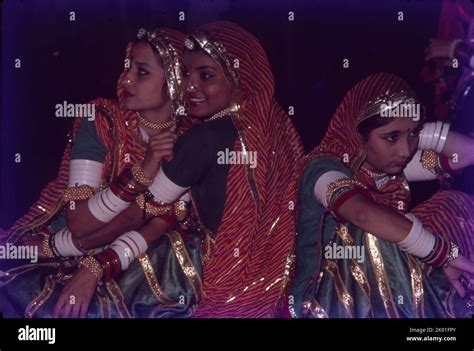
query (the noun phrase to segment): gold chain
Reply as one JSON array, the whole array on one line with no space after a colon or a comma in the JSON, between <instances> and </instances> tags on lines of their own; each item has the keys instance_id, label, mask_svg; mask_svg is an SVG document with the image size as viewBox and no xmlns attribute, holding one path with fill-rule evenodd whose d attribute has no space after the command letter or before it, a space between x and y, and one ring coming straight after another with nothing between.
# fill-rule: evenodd
<instances>
[{"instance_id":1,"label":"gold chain","mask_svg":"<svg viewBox=\"0 0 474 351\"><path fill-rule=\"evenodd\" d=\"M227 116L229 113L234 112L237 110L238 110L238 106L233 105L215 114L208 119L207 118L206 122L214 120Z\"/></svg>"},{"instance_id":2,"label":"gold chain","mask_svg":"<svg viewBox=\"0 0 474 351\"><path fill-rule=\"evenodd\" d=\"M372 178L382 178L388 175L386 174L388 173L379 173L371 171L365 167L363 166L359 167L361 168L362 172L371 177Z\"/></svg>"},{"instance_id":3,"label":"gold chain","mask_svg":"<svg viewBox=\"0 0 474 351\"><path fill-rule=\"evenodd\" d=\"M172 120L168 121L168 122L161 123L157 123L151 122L142 117L138 111L136 113L139 123L148 128L156 130L161 130L166 129L171 127L176 123Z\"/></svg>"}]
</instances>

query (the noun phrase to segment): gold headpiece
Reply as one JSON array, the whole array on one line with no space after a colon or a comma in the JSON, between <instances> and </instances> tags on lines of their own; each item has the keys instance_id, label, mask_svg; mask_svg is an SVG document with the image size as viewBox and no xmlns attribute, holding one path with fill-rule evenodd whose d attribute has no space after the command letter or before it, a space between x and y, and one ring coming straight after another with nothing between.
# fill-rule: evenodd
<instances>
[{"instance_id":1,"label":"gold headpiece","mask_svg":"<svg viewBox=\"0 0 474 351\"><path fill-rule=\"evenodd\" d=\"M208 54L222 67L230 82L232 82L237 87L239 84L239 75L238 71L234 67L233 62L229 56L226 49L224 47L220 42L216 40L212 40L208 35L203 32L198 31L192 34L186 39L184 44L187 49L192 50L194 47L194 42L196 42L202 50L203 50Z\"/></svg>"},{"instance_id":2,"label":"gold headpiece","mask_svg":"<svg viewBox=\"0 0 474 351\"><path fill-rule=\"evenodd\" d=\"M156 29L150 32L143 28L140 28L137 34L137 38L140 40L145 39L157 50L162 61L168 88L173 107L172 115L172 119L177 122L182 117L185 115L185 111L183 99L181 68L181 63L175 48L172 45L169 39L163 31Z\"/></svg>"},{"instance_id":3,"label":"gold headpiece","mask_svg":"<svg viewBox=\"0 0 474 351\"><path fill-rule=\"evenodd\" d=\"M386 112L395 108L401 104L405 104L409 105L417 103L417 102L411 93L405 90L393 91L387 90L384 94L380 95L374 99L369 101L361 111L357 119L357 125L368 118L380 114L382 115Z\"/></svg>"}]
</instances>

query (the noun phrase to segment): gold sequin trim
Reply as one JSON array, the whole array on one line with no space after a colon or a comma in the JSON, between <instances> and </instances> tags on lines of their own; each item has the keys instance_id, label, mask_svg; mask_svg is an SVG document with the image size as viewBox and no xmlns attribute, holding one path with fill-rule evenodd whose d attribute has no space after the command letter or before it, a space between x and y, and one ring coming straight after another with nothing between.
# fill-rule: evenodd
<instances>
[{"instance_id":1,"label":"gold sequin trim","mask_svg":"<svg viewBox=\"0 0 474 351\"><path fill-rule=\"evenodd\" d=\"M420 267L410 254L406 254L408 266L410 272L412 291L412 296L413 302L419 318L425 318L424 311L424 298L423 279L422 272Z\"/></svg>"},{"instance_id":2,"label":"gold sequin trim","mask_svg":"<svg viewBox=\"0 0 474 351\"><path fill-rule=\"evenodd\" d=\"M105 283L107 290L110 294L117 308L119 314L121 318L131 318L131 316L124 302L124 298L120 288L116 282L114 282L116 281L112 279L108 281Z\"/></svg>"},{"instance_id":3,"label":"gold sequin trim","mask_svg":"<svg viewBox=\"0 0 474 351\"><path fill-rule=\"evenodd\" d=\"M165 292L164 292L159 283L149 257L145 252L138 257L138 259L144 272L144 274L151 291L159 302L168 301L172 301Z\"/></svg>"},{"instance_id":4,"label":"gold sequin trim","mask_svg":"<svg viewBox=\"0 0 474 351\"><path fill-rule=\"evenodd\" d=\"M380 295L383 301L384 307L389 318L397 318L399 317L397 309L395 308L391 291L385 269L383 260L378 244L378 239L373 235L369 233L366 233L366 240L370 258L372 265L373 270L375 275Z\"/></svg>"},{"instance_id":5,"label":"gold sequin trim","mask_svg":"<svg viewBox=\"0 0 474 351\"><path fill-rule=\"evenodd\" d=\"M348 291L340 275L338 267L336 263L326 259L324 268L326 272L329 272L333 276L337 295L340 301L346 310L346 311L350 318L354 318L354 310L353 301L352 297Z\"/></svg>"},{"instance_id":6,"label":"gold sequin trim","mask_svg":"<svg viewBox=\"0 0 474 351\"><path fill-rule=\"evenodd\" d=\"M49 299L53 292L57 282L53 279L53 275L48 275L45 280L45 283L43 289L38 296L29 303L25 310L25 318L32 318L35 312Z\"/></svg>"},{"instance_id":7,"label":"gold sequin trim","mask_svg":"<svg viewBox=\"0 0 474 351\"><path fill-rule=\"evenodd\" d=\"M172 231L171 233L166 234L169 238L173 249L177 259L180 264L183 271L190 283L195 295L197 303L202 300L204 294L202 281L188 254L183 240L180 234L176 231Z\"/></svg>"}]
</instances>

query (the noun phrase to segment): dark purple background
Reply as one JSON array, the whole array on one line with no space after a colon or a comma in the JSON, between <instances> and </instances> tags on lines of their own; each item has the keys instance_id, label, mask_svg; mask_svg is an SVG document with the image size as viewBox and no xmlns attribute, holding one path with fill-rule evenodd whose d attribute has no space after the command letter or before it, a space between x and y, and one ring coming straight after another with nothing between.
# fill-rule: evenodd
<instances>
[{"instance_id":1,"label":"dark purple background","mask_svg":"<svg viewBox=\"0 0 474 351\"><path fill-rule=\"evenodd\" d=\"M441 0L372 0L360 1L347 0L253 1L217 1L191 0L187 1L117 0L37 0L33 1L7 0L2 7L2 74L1 183L0 227L7 228L36 200L42 187L56 175L72 119L54 117L55 105L65 100L71 103L81 103L96 97L114 97L116 80L123 67L123 57L126 43L134 38L138 28L166 26L189 32L198 25L216 19L231 20L246 28L260 39L269 57L276 80L276 95L283 107L295 106L294 122L308 151L320 141L327 127L329 119L347 90L361 78L379 71L389 71L400 75L418 88L420 68L423 62L423 51L430 37L435 36ZM178 11L186 11L186 22L178 22ZM343 58L350 58L350 69L342 69ZM76 22L69 22L69 11L76 11ZM289 11L295 11L295 21L290 23L287 19ZM21 58L22 69L14 69L15 58ZM21 153L22 163L14 163L14 153ZM397 12L403 10L405 21L397 21Z\"/></svg>"}]
</instances>

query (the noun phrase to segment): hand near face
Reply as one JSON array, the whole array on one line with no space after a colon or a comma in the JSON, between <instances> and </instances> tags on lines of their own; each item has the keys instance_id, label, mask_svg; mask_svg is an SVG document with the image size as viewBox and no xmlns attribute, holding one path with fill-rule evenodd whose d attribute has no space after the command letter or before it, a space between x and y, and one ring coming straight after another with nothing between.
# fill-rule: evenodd
<instances>
[{"instance_id":1,"label":"hand near face","mask_svg":"<svg viewBox=\"0 0 474 351\"><path fill-rule=\"evenodd\" d=\"M144 159L142 162L142 167L145 175L149 178L153 179L157 174L163 159L170 161L173 157L173 148L175 143L177 139L177 135L169 131L164 131L160 133L150 137Z\"/></svg>"}]
</instances>

